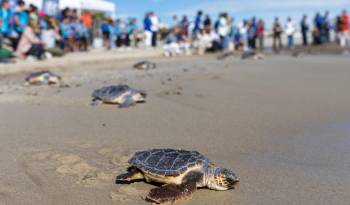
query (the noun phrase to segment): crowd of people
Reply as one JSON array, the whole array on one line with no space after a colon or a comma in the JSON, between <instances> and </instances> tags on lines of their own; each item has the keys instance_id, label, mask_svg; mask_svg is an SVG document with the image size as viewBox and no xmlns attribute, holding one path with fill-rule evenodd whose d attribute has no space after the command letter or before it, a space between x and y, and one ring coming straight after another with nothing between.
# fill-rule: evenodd
<instances>
[{"instance_id":1,"label":"crowd of people","mask_svg":"<svg viewBox=\"0 0 350 205\"><path fill-rule=\"evenodd\" d=\"M350 47L350 19L346 10L332 20L328 11L323 14L317 13L310 24L307 14L303 16L299 26L295 24L292 18L288 17L283 25L278 17L274 20L271 30L267 30L265 20L254 17L238 22L226 12L220 13L216 19L212 19L210 15L198 10L193 20L184 15L180 19L177 15L173 16L173 20L168 29L163 29L160 20L154 12L147 12L142 22L137 22L137 18L118 19L114 20L110 17L103 16L98 20L88 11L79 12L74 9L65 8L57 16L50 16L43 12L33 5L27 5L23 0L19 0L15 9L11 9L8 0L2 0L0 11L0 61L5 49L9 49L20 58L39 59L49 58L63 55L68 52L87 51L97 38L102 39L101 45L108 49L124 47L128 48L139 47L141 43L146 47L158 47L161 41L165 56L170 56L182 54L213 52L229 50L256 50L265 51L266 37L272 37L273 41L272 49L278 53L284 46L283 42L287 40L286 49L293 49L295 45L295 39L297 32L301 34L302 42L304 46L325 44L336 41L344 48Z\"/></svg>"},{"instance_id":2,"label":"crowd of people","mask_svg":"<svg viewBox=\"0 0 350 205\"><path fill-rule=\"evenodd\" d=\"M279 52L283 47L284 35L286 39L286 49L293 49L295 46L295 39L299 30L302 38L302 45L304 46L325 44L334 41L340 44L344 48L350 48L350 26L349 15L345 9L341 15L337 16L336 19L331 19L328 11L323 15L317 12L311 26L309 23L307 15L303 16L299 27L296 25L291 17L287 18L285 24L281 23L280 19L276 16L270 33L266 28L264 20L253 17L251 19L236 23L233 18L226 13L221 13L214 22L209 15L204 15L202 11L198 12L192 23L189 21L187 16L183 16L180 21L177 16L173 16L173 24L170 33L166 39L164 49L166 55L175 55L181 53L189 53L189 48L192 48L199 53L220 51L225 50L241 50L245 51L252 50L256 50L265 51L265 41L266 37L272 36L273 42L272 47L275 52Z\"/></svg>"},{"instance_id":3,"label":"crowd of people","mask_svg":"<svg viewBox=\"0 0 350 205\"><path fill-rule=\"evenodd\" d=\"M8 0L3 0L1 4L0 13L0 26L1 30L0 41L0 48L3 49L9 48L21 58L38 59L50 58L53 56L60 56L67 52L78 51L87 51L91 41L92 17L88 11L78 16L77 10L67 8L61 11L59 15L55 16L50 16L41 11L34 5L28 5L22 0L19 1L15 9L11 9Z\"/></svg>"}]
</instances>

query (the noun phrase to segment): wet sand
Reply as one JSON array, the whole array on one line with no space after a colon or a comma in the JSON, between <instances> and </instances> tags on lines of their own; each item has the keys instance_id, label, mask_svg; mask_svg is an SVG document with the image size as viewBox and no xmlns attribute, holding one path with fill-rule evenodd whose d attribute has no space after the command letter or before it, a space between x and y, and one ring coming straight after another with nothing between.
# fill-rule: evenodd
<instances>
[{"instance_id":1,"label":"wet sand","mask_svg":"<svg viewBox=\"0 0 350 205\"><path fill-rule=\"evenodd\" d=\"M131 65L138 60L120 60L112 65L80 66L70 69L51 69L61 75L71 88L23 86L23 80L27 73L19 73L1 77L0 84L0 204L112 204L150 204L142 200L153 186L142 182L129 185L114 185L115 176L127 168L127 160L134 151L151 148L180 148L200 151L216 164L232 169L240 176L241 182L237 190L222 192L198 190L192 200L181 204L238 204L242 205L299 204L347 204L350 200L350 81L349 56L323 55L294 58L287 56L268 56L264 61L242 61L235 56L219 62L211 55L199 57L186 57L165 59L159 58L151 59L158 63L157 69L148 71L133 70ZM148 91L148 102L128 109L120 109L112 105L90 106L90 95L94 89L107 85L123 83Z\"/></svg>"}]
</instances>

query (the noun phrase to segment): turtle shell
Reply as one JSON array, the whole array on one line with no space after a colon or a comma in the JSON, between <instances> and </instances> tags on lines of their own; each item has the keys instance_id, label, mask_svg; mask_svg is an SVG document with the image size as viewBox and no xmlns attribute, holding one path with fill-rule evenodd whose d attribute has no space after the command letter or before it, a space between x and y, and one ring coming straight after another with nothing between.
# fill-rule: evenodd
<instances>
[{"instance_id":1,"label":"turtle shell","mask_svg":"<svg viewBox=\"0 0 350 205\"><path fill-rule=\"evenodd\" d=\"M135 69L144 70L154 69L156 68L156 64L148 61L142 61L138 63L137 63L133 66Z\"/></svg>"},{"instance_id":2,"label":"turtle shell","mask_svg":"<svg viewBox=\"0 0 350 205\"><path fill-rule=\"evenodd\" d=\"M47 81L52 84L56 83L61 80L61 76L59 76L55 74L50 71L45 70L45 71L34 72L29 75L25 80L30 83L45 83L43 82L38 82L41 81ZM39 79L40 78L42 79Z\"/></svg>"},{"instance_id":3,"label":"turtle shell","mask_svg":"<svg viewBox=\"0 0 350 205\"><path fill-rule=\"evenodd\" d=\"M107 99L107 100L121 95L129 91L131 91L130 87L127 85L114 85L112 86L104 87L100 89L95 90L92 95L92 97L102 99Z\"/></svg>"},{"instance_id":4,"label":"turtle shell","mask_svg":"<svg viewBox=\"0 0 350 205\"><path fill-rule=\"evenodd\" d=\"M137 152L135 154L129 161L129 163L144 172L161 176L178 176L186 172L190 168L198 165L203 167L207 167L210 163L208 159L197 151L176 150L172 149L153 149Z\"/></svg>"}]
</instances>

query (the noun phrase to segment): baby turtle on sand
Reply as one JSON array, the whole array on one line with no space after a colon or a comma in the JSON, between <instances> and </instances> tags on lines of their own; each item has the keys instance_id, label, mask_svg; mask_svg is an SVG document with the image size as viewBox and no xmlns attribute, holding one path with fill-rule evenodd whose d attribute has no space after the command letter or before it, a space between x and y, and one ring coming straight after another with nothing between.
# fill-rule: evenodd
<instances>
[{"instance_id":1,"label":"baby turtle on sand","mask_svg":"<svg viewBox=\"0 0 350 205\"><path fill-rule=\"evenodd\" d=\"M234 52L232 51L226 51L228 52L224 52L217 56L217 60L224 60L229 57L234 56Z\"/></svg>"},{"instance_id":2,"label":"baby turtle on sand","mask_svg":"<svg viewBox=\"0 0 350 205\"><path fill-rule=\"evenodd\" d=\"M154 69L156 68L156 64L152 62L148 61L140 61L142 62L137 63L133 66L135 69L142 70L147 70Z\"/></svg>"},{"instance_id":3,"label":"baby turtle on sand","mask_svg":"<svg viewBox=\"0 0 350 205\"><path fill-rule=\"evenodd\" d=\"M197 188L204 187L214 190L222 191L232 189L238 184L239 178L231 171L221 167L217 167L208 160L207 158L196 151L192 151L168 149L152 149L150 150L136 152L129 162L131 166L128 170L128 173L117 176L116 183L130 183L137 180L145 180L148 182L156 182L164 184L162 187L152 189L146 198L148 201L163 204L169 204L182 200L190 199Z\"/></svg>"},{"instance_id":4,"label":"baby turtle on sand","mask_svg":"<svg viewBox=\"0 0 350 205\"><path fill-rule=\"evenodd\" d=\"M242 60L252 59L255 60L262 60L266 57L263 54L255 52L256 51L247 51L243 53L241 59L242 57Z\"/></svg>"},{"instance_id":5,"label":"baby turtle on sand","mask_svg":"<svg viewBox=\"0 0 350 205\"><path fill-rule=\"evenodd\" d=\"M95 90L92 94L93 99L92 101L92 105L97 105L102 103L111 104L119 104L119 108L126 108L130 106L134 105L137 103L141 103L146 101L145 99L147 95L145 91L138 90L131 88L127 85L111 85L113 86L104 87L100 89Z\"/></svg>"},{"instance_id":6,"label":"baby turtle on sand","mask_svg":"<svg viewBox=\"0 0 350 205\"><path fill-rule=\"evenodd\" d=\"M48 85L57 84L61 83L61 77L49 71L39 71L41 72L36 72L32 73L25 79L28 84L33 85Z\"/></svg>"}]
</instances>

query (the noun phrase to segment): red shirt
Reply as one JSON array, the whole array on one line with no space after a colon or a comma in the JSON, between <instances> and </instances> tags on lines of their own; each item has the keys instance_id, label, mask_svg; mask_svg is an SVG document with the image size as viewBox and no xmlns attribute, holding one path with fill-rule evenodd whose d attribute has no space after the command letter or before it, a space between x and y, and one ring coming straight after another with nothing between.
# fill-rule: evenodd
<instances>
[{"instance_id":1,"label":"red shirt","mask_svg":"<svg viewBox=\"0 0 350 205\"><path fill-rule=\"evenodd\" d=\"M84 25L89 29L90 29L92 28L93 18L91 14L92 13L87 12L85 13L81 16L81 20L82 20Z\"/></svg>"},{"instance_id":2,"label":"red shirt","mask_svg":"<svg viewBox=\"0 0 350 205\"><path fill-rule=\"evenodd\" d=\"M350 27L349 29L349 19L350 19L349 15L345 14L346 15L342 15L342 25L340 30L342 31L340 32L345 32L349 31Z\"/></svg>"}]
</instances>

